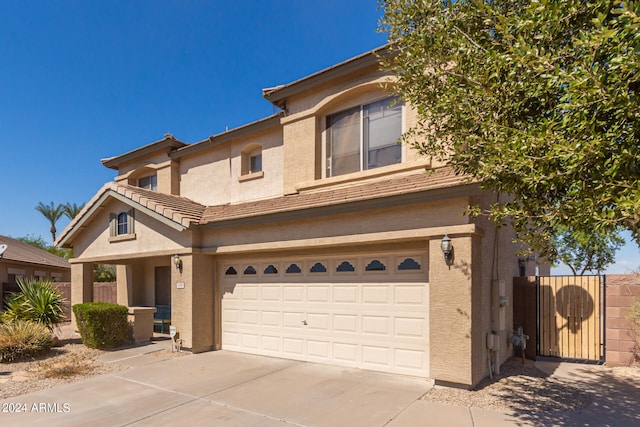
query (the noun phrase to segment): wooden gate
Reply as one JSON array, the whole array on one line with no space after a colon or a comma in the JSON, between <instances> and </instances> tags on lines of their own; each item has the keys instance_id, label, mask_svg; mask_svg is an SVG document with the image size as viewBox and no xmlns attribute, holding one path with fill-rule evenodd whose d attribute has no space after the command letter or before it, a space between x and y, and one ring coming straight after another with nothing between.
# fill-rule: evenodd
<instances>
[{"instance_id":1,"label":"wooden gate","mask_svg":"<svg viewBox=\"0 0 640 427\"><path fill-rule=\"evenodd\" d=\"M538 315L537 352L538 356L545 356L602 362L604 356L603 345L603 334L601 318L604 312L603 297L604 280L599 276L542 276L537 278L537 311Z\"/></svg>"}]
</instances>

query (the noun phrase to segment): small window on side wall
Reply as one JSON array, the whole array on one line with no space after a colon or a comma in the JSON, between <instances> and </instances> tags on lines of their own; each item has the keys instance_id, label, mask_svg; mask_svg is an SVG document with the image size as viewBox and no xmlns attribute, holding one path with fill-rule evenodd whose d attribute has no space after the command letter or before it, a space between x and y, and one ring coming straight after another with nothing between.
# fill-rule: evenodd
<instances>
[{"instance_id":1,"label":"small window on side wall","mask_svg":"<svg viewBox=\"0 0 640 427\"><path fill-rule=\"evenodd\" d=\"M157 175L150 175L148 176L142 177L138 179L138 187L154 191L157 191Z\"/></svg>"},{"instance_id":2,"label":"small window on side wall","mask_svg":"<svg viewBox=\"0 0 640 427\"><path fill-rule=\"evenodd\" d=\"M123 211L119 213L110 213L110 237L125 236L134 235L134 210L132 209L128 211Z\"/></svg>"},{"instance_id":3,"label":"small window on side wall","mask_svg":"<svg viewBox=\"0 0 640 427\"><path fill-rule=\"evenodd\" d=\"M262 146L258 144L250 144L242 150L241 159L242 163L241 168L241 176L247 176L257 177L263 175L262 156Z\"/></svg>"}]
</instances>

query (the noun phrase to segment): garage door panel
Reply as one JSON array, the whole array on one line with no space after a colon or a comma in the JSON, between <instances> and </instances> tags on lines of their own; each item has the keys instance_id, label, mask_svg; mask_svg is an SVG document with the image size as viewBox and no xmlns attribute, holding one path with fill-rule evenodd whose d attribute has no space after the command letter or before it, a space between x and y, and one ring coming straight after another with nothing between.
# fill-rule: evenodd
<instances>
[{"instance_id":1,"label":"garage door panel","mask_svg":"<svg viewBox=\"0 0 640 427\"><path fill-rule=\"evenodd\" d=\"M362 315L362 332L365 334L387 335L390 334L390 320L388 316L384 316Z\"/></svg>"},{"instance_id":2,"label":"garage door panel","mask_svg":"<svg viewBox=\"0 0 640 427\"><path fill-rule=\"evenodd\" d=\"M323 303L327 304L330 303L330 285L322 285L320 286L311 286L307 288L307 302L314 303Z\"/></svg>"},{"instance_id":3,"label":"garage door panel","mask_svg":"<svg viewBox=\"0 0 640 427\"><path fill-rule=\"evenodd\" d=\"M400 317L396 317L394 323L395 335L398 337L413 337L422 338L426 337L426 332L427 324L426 319L422 318Z\"/></svg>"},{"instance_id":4,"label":"garage door panel","mask_svg":"<svg viewBox=\"0 0 640 427\"><path fill-rule=\"evenodd\" d=\"M333 330L340 332L350 332L354 333L358 332L358 317L355 315L338 314L333 316Z\"/></svg>"},{"instance_id":5,"label":"garage door panel","mask_svg":"<svg viewBox=\"0 0 640 427\"><path fill-rule=\"evenodd\" d=\"M262 349L268 352L280 352L281 348L280 347L280 342L281 340L279 336L263 335L261 339Z\"/></svg>"},{"instance_id":6,"label":"garage door panel","mask_svg":"<svg viewBox=\"0 0 640 427\"><path fill-rule=\"evenodd\" d=\"M390 304L390 286L371 286L364 285L362 288L362 304Z\"/></svg>"},{"instance_id":7,"label":"garage door panel","mask_svg":"<svg viewBox=\"0 0 640 427\"><path fill-rule=\"evenodd\" d=\"M262 325L269 326L280 326L280 322L281 312L279 311L270 311L262 310L261 315Z\"/></svg>"},{"instance_id":8,"label":"garage door panel","mask_svg":"<svg viewBox=\"0 0 640 427\"><path fill-rule=\"evenodd\" d=\"M283 326L286 328L295 328L297 329L302 328L305 315L301 312L283 312Z\"/></svg>"},{"instance_id":9,"label":"garage door panel","mask_svg":"<svg viewBox=\"0 0 640 427\"><path fill-rule=\"evenodd\" d=\"M328 269L324 273L314 262L286 261L253 263L265 267L265 274L260 267L256 276L222 277L222 348L236 351L353 367L418 376L428 376L429 357L428 352L428 285L425 271L398 273L394 265L383 261L386 271L364 271L364 266L371 265L371 260L383 257L365 257L349 260L354 272L337 260L321 261ZM267 266L272 265L288 269L293 264L300 266L301 273L289 274L284 269L278 274L266 274ZM336 268L341 265L345 272L336 272ZM314 266L318 272L309 271ZM401 255L402 260L409 258Z\"/></svg>"},{"instance_id":10,"label":"garage door panel","mask_svg":"<svg viewBox=\"0 0 640 427\"><path fill-rule=\"evenodd\" d=\"M262 301L280 301L280 286L272 286L264 285L261 289L261 293Z\"/></svg>"},{"instance_id":11,"label":"garage door panel","mask_svg":"<svg viewBox=\"0 0 640 427\"><path fill-rule=\"evenodd\" d=\"M304 352L305 343L303 338L283 338L283 349L284 353L291 355L298 356L303 356Z\"/></svg>"},{"instance_id":12,"label":"garage door panel","mask_svg":"<svg viewBox=\"0 0 640 427\"><path fill-rule=\"evenodd\" d=\"M425 288L420 286L412 285L399 285L394 287L395 304L404 305L425 305L427 296Z\"/></svg>"},{"instance_id":13,"label":"garage door panel","mask_svg":"<svg viewBox=\"0 0 640 427\"><path fill-rule=\"evenodd\" d=\"M335 286L333 290L333 296L334 294L333 302L338 304L343 303L357 303L357 286L347 286L341 285L339 286Z\"/></svg>"}]
</instances>

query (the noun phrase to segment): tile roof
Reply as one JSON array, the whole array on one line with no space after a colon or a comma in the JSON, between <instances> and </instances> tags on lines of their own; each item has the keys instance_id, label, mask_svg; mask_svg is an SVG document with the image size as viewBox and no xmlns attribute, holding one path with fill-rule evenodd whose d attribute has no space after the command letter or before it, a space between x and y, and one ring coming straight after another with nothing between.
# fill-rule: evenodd
<instances>
[{"instance_id":1,"label":"tile roof","mask_svg":"<svg viewBox=\"0 0 640 427\"><path fill-rule=\"evenodd\" d=\"M373 201L393 197L411 196L426 192L464 186L471 183L468 177L456 175L451 168L447 167L433 170L426 174L424 170L419 170L411 174L380 178L359 183L352 183L304 191L294 194L242 203L206 206L183 197L165 194L129 185L112 182L107 184L88 202L80 213L63 231L58 239L57 244L64 246L70 237L102 203L109 194L129 200L185 228L211 225L230 221L247 219L279 214L331 207L353 206L360 202Z\"/></svg>"},{"instance_id":2,"label":"tile roof","mask_svg":"<svg viewBox=\"0 0 640 427\"><path fill-rule=\"evenodd\" d=\"M441 168L428 173L422 171L409 175L394 177L336 188L317 190L250 202L206 207L200 224L204 224L285 212L289 212L322 207L334 206L343 204L391 197L462 185L467 181L466 177L456 176L452 168Z\"/></svg>"},{"instance_id":3,"label":"tile roof","mask_svg":"<svg viewBox=\"0 0 640 427\"><path fill-rule=\"evenodd\" d=\"M1 259L24 263L35 264L50 267L65 268L70 269L70 265L68 261L63 258L36 247L29 244L13 238L5 236L0 236L0 244L6 244L8 249L3 253Z\"/></svg>"},{"instance_id":4,"label":"tile roof","mask_svg":"<svg viewBox=\"0 0 640 427\"><path fill-rule=\"evenodd\" d=\"M186 198L172 195L165 194L129 185L115 184L111 187L114 191L139 204L163 216L188 228L193 223L199 223L205 210L205 206Z\"/></svg>"}]
</instances>

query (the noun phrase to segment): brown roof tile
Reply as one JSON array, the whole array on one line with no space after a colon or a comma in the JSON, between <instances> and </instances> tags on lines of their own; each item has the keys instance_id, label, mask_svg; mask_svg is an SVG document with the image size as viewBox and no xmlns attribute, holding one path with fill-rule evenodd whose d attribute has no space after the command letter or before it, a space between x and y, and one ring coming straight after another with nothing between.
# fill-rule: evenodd
<instances>
[{"instance_id":1,"label":"brown roof tile","mask_svg":"<svg viewBox=\"0 0 640 427\"><path fill-rule=\"evenodd\" d=\"M309 190L295 194L241 203L211 206L207 207L184 197L159 193L137 187L113 182L105 185L85 206L83 210L64 230L58 240L59 244L65 245L70 236L88 211L94 209L109 192L116 193L169 219L187 228L263 216L334 206L346 206L360 202L373 201L384 198L422 193L433 190L450 188L470 183L468 177L456 175L451 168L446 167L430 171L426 174L423 170L407 175L381 178L360 183Z\"/></svg>"},{"instance_id":2,"label":"brown roof tile","mask_svg":"<svg viewBox=\"0 0 640 427\"><path fill-rule=\"evenodd\" d=\"M414 174L337 188L311 191L274 198L236 204L230 204L206 207L200 224L204 224L271 214L323 207L414 193L460 185L466 181L465 177L456 176L451 168L441 168L429 173L420 172Z\"/></svg>"},{"instance_id":3,"label":"brown roof tile","mask_svg":"<svg viewBox=\"0 0 640 427\"><path fill-rule=\"evenodd\" d=\"M70 265L67 260L41 249L16 239L5 236L0 236L0 244L7 244L7 249L2 255L2 259L51 267L64 268L70 269Z\"/></svg>"},{"instance_id":4,"label":"brown roof tile","mask_svg":"<svg viewBox=\"0 0 640 427\"><path fill-rule=\"evenodd\" d=\"M188 227L193 223L199 223L205 210L205 206L186 198L172 195L165 194L128 185L114 185L113 190L126 197L184 226Z\"/></svg>"}]
</instances>

